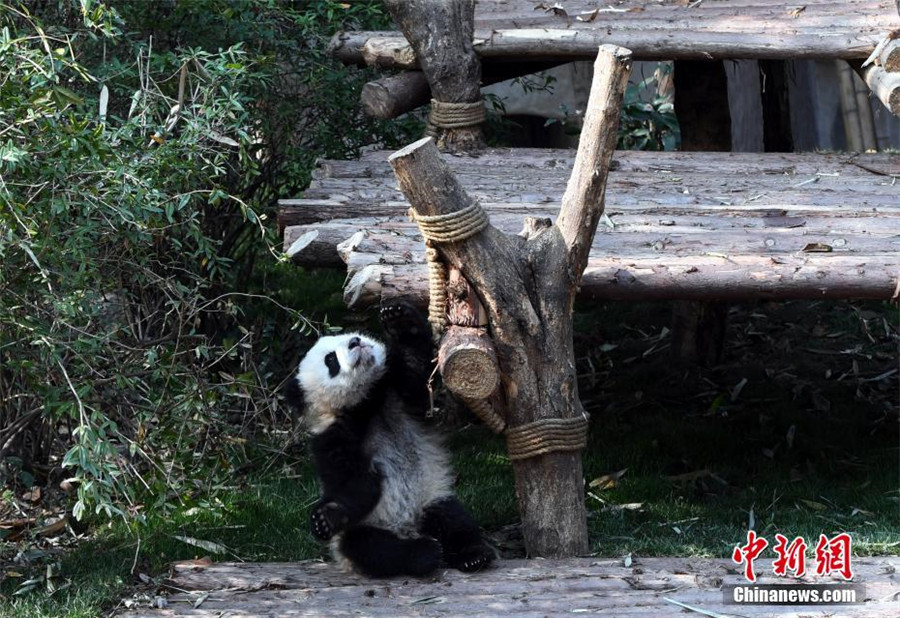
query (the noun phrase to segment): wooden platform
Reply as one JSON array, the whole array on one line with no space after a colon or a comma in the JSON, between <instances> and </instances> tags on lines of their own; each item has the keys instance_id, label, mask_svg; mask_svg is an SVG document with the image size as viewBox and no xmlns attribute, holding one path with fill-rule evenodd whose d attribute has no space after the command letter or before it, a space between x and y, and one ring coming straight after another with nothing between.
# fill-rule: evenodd
<instances>
[{"instance_id":1,"label":"wooden platform","mask_svg":"<svg viewBox=\"0 0 900 618\"><path fill-rule=\"evenodd\" d=\"M631 49L635 59L648 60L737 58L825 58L865 59L888 32L900 27L900 18L895 0L810 0L788 3L777 0L623 0L600 2L589 0L535 1L512 0L483 0L476 4L474 47L483 61L565 60L594 59L599 44L610 43ZM345 62L409 68L416 66L415 58L400 32L358 32L338 34L332 44L336 55Z\"/></svg>"},{"instance_id":2,"label":"wooden platform","mask_svg":"<svg viewBox=\"0 0 900 618\"><path fill-rule=\"evenodd\" d=\"M897 288L900 271L900 159L899 155L688 153L629 152L617 152L606 193L606 217L599 226L582 286L582 294L614 300L796 298L890 298ZM345 300L352 306L367 306L397 295L412 296L424 305L427 291L423 243L416 226L406 217L408 206L386 161L389 152L367 152L359 161L322 161L302 199L282 201L281 222L285 228L284 247L299 264L347 266L350 280ZM518 233L525 216L554 218L573 164L573 150L495 149L476 157L444 155L466 189L489 211L493 225L507 232Z\"/></svg>"},{"instance_id":3,"label":"wooden platform","mask_svg":"<svg viewBox=\"0 0 900 618\"><path fill-rule=\"evenodd\" d=\"M191 563L176 564L167 586L170 592L166 609L138 609L114 614L123 618L210 617L236 618L314 616L513 616L520 618L583 614L655 618L671 616L701 616L670 601L726 616L894 618L900 614L900 558L858 558L854 560L855 582L865 585L865 602L856 605L800 606L724 605L722 587L747 583L729 560L660 558L634 559L628 568L621 559L508 560L485 572L468 575L450 569L429 580L404 579L372 580L340 573L335 565L315 562L287 563L225 563L199 567ZM759 560L755 564L760 583L791 583L797 580L771 577L771 561ZM804 582L835 584L837 580L808 578Z\"/></svg>"}]
</instances>

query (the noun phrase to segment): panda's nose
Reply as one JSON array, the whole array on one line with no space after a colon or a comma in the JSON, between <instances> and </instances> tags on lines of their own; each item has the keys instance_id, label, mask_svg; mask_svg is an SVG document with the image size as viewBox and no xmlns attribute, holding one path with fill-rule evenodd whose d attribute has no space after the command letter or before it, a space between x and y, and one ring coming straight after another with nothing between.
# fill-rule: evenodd
<instances>
[{"instance_id":1,"label":"panda's nose","mask_svg":"<svg viewBox=\"0 0 900 618\"><path fill-rule=\"evenodd\" d=\"M359 337L354 336L349 340L348 345L348 349L352 350L353 349L360 346L361 341Z\"/></svg>"}]
</instances>

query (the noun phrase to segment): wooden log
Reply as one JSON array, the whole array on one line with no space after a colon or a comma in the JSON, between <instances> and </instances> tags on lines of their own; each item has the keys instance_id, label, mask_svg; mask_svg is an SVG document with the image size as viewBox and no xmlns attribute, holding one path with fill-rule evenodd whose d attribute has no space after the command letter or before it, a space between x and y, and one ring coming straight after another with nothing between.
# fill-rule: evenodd
<instances>
[{"instance_id":1,"label":"wooden log","mask_svg":"<svg viewBox=\"0 0 900 618\"><path fill-rule=\"evenodd\" d=\"M636 556L631 560L593 557L561 560L497 560L496 567L476 573L464 573L452 569L442 570L439 579L397 578L375 581L360 575L343 573L333 564L313 560L289 563L216 563L203 565L201 560L175 563L164 587L169 588L168 607L161 609L142 607L118 610L113 615L120 618L209 617L239 616L243 618L316 616L501 615L529 618L569 614L576 608L587 614L647 618L690 617L669 598L717 615L735 615L735 606L727 604L722 587L746 585L743 573L728 559L692 558L647 558ZM896 618L900 613L900 602L896 594L896 575L900 562L897 557L853 557L854 582L865 584L865 599L858 598L856 604L782 607L744 604L738 613L749 618L771 618L775 616L818 618L839 615L845 618ZM835 584L835 576L817 576L811 568L802 580L774 576L771 557L755 561L758 584Z\"/></svg>"},{"instance_id":2,"label":"wooden log","mask_svg":"<svg viewBox=\"0 0 900 618\"><path fill-rule=\"evenodd\" d=\"M893 115L900 117L900 72L888 72L883 67L872 64L862 69L857 69L870 89ZM858 64L853 67L857 68Z\"/></svg>"},{"instance_id":3,"label":"wooden log","mask_svg":"<svg viewBox=\"0 0 900 618\"><path fill-rule=\"evenodd\" d=\"M476 29L473 37L474 49L482 61L501 60L550 60L564 62L589 59L600 44L615 44L635 49L635 58L639 60L703 60L740 58L749 59L830 59L863 60L873 51L880 35L875 32L848 31L846 36L835 36L834 27L824 25L806 32L785 33L750 22L753 31L721 31L688 29L660 21L655 29L643 27L606 29L562 28L555 29L533 28ZM356 32L337 35L341 39L332 43L336 58L347 64L364 64L411 69L418 67L405 39L397 33Z\"/></svg>"},{"instance_id":4,"label":"wooden log","mask_svg":"<svg viewBox=\"0 0 900 618\"><path fill-rule=\"evenodd\" d=\"M455 395L467 400L485 400L493 394L500 382L496 356L490 338L485 329L450 325L442 338L438 356L438 366L444 385Z\"/></svg>"},{"instance_id":5,"label":"wooden log","mask_svg":"<svg viewBox=\"0 0 900 618\"><path fill-rule=\"evenodd\" d=\"M886 72L900 72L900 39L896 30L889 38L882 48L879 55L879 60L882 67Z\"/></svg>"},{"instance_id":6,"label":"wooden log","mask_svg":"<svg viewBox=\"0 0 900 618\"><path fill-rule=\"evenodd\" d=\"M373 66L381 68L414 69L419 67L415 53L407 41L401 34L394 32L339 32L331 38L328 48L330 54L345 64L361 66Z\"/></svg>"},{"instance_id":7,"label":"wooden log","mask_svg":"<svg viewBox=\"0 0 900 618\"><path fill-rule=\"evenodd\" d=\"M778 257L776 262L768 256L750 255L727 257L703 256L681 257L600 257L590 259L581 282L581 297L588 299L625 302L687 300L710 301L749 301L763 299L828 299L837 300L860 299L890 300L897 286L900 260L895 252L880 255L862 256L823 254ZM357 310L376 305L409 295L420 308L427 306L428 290L425 264L369 264L353 274L345 288L344 301Z\"/></svg>"},{"instance_id":8,"label":"wooden log","mask_svg":"<svg viewBox=\"0 0 900 618\"><path fill-rule=\"evenodd\" d=\"M427 80L421 71L410 71L370 82L364 85L361 94L361 103L364 113L376 118L388 119L400 116L428 103L431 98L431 91ZM481 85L485 86L522 76L533 74L557 66L558 62L517 62L515 63L493 63L483 67Z\"/></svg>"},{"instance_id":9,"label":"wooden log","mask_svg":"<svg viewBox=\"0 0 900 618\"><path fill-rule=\"evenodd\" d=\"M439 245L441 255L450 263L457 266L478 291L488 313L508 408L507 423L513 428L541 419L585 417L578 397L572 335L572 304L602 208L603 189L616 138L619 109L630 69L630 57L626 51L604 45L597 56L591 95L574 170L557 225L529 239L506 235L490 225L483 231L461 242ZM578 451L563 451L517 460L513 464L526 548L531 556L571 556L588 552L581 460ZM438 154L432 140L421 140L395 153L389 159L406 197L420 215L436 215L459 211L473 203Z\"/></svg>"},{"instance_id":10,"label":"wooden log","mask_svg":"<svg viewBox=\"0 0 900 618\"><path fill-rule=\"evenodd\" d=\"M388 10L412 47L430 87L434 100L445 103L481 103L481 65L472 46L475 4L474 0L445 0L441 2L426 0L385 0ZM439 147L452 152L464 152L480 150L485 146L481 125L437 129Z\"/></svg>"},{"instance_id":11,"label":"wooden log","mask_svg":"<svg viewBox=\"0 0 900 618\"><path fill-rule=\"evenodd\" d=\"M451 266L448 273L447 290L447 315L448 327L441 340L438 353L438 367L444 384L450 392L459 397L469 405L479 406L479 402L493 396L499 384L500 377L495 350L487 331L488 316L475 291L456 266ZM501 402L495 400L492 407L502 416ZM499 429L501 423L491 424Z\"/></svg>"},{"instance_id":12,"label":"wooden log","mask_svg":"<svg viewBox=\"0 0 900 618\"><path fill-rule=\"evenodd\" d=\"M863 152L862 131L858 103L855 93L852 77L853 72L846 62L838 60L835 63L838 76L841 107L841 113L847 145L847 149L853 152Z\"/></svg>"},{"instance_id":13,"label":"wooden log","mask_svg":"<svg viewBox=\"0 0 900 618\"><path fill-rule=\"evenodd\" d=\"M360 98L363 111L370 116L381 119L392 119L428 103L431 97L431 93L427 80L421 71L410 71L366 83L362 89Z\"/></svg>"}]
</instances>

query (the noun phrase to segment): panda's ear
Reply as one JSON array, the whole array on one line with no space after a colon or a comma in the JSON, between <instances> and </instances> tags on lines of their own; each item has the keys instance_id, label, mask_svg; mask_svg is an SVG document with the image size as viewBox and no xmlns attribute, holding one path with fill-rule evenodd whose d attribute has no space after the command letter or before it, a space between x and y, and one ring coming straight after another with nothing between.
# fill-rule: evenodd
<instances>
[{"instance_id":1,"label":"panda's ear","mask_svg":"<svg viewBox=\"0 0 900 618\"><path fill-rule=\"evenodd\" d=\"M284 386L284 393L287 403L291 406L293 414L302 415L305 411L306 404L304 392L295 374L292 374Z\"/></svg>"}]
</instances>

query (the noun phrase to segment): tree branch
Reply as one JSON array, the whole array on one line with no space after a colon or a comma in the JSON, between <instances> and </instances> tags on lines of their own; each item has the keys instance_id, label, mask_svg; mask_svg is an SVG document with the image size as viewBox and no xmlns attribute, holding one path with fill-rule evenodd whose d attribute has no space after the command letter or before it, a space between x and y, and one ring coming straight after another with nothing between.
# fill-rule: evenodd
<instances>
[{"instance_id":1,"label":"tree branch","mask_svg":"<svg viewBox=\"0 0 900 618\"><path fill-rule=\"evenodd\" d=\"M594 66L594 72L591 90L573 170L566 189L556 224L562 235L569 253L569 268L577 284L581 279L599 219L604 209L604 195L608 172L617 141L620 109L631 69L631 51L612 45L601 45Z\"/></svg>"},{"instance_id":2,"label":"tree branch","mask_svg":"<svg viewBox=\"0 0 900 618\"><path fill-rule=\"evenodd\" d=\"M475 201L463 188L442 158L433 138L428 137L417 141L397 151L388 158L404 194L418 214L427 216L451 213L471 206ZM492 290L508 276L507 269L513 269L515 252L512 244L505 234L489 224L484 231L460 243L443 244L438 248L443 257L459 268L476 289L482 293ZM495 263L498 258L505 259L504 268Z\"/></svg>"}]
</instances>

